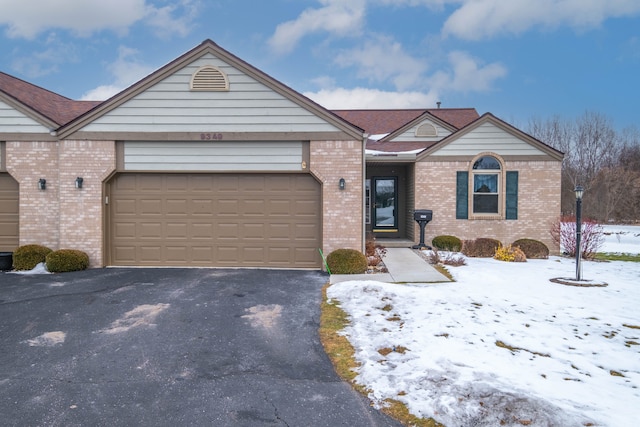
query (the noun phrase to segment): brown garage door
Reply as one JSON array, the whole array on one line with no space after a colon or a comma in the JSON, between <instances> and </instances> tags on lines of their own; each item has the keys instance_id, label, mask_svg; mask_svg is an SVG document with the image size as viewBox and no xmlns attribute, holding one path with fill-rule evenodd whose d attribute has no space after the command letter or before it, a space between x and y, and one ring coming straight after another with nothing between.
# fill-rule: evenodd
<instances>
[{"instance_id":1,"label":"brown garage door","mask_svg":"<svg viewBox=\"0 0 640 427\"><path fill-rule=\"evenodd\" d=\"M17 182L7 173L0 173L0 251L12 252L18 247L19 243L19 187Z\"/></svg>"},{"instance_id":2,"label":"brown garage door","mask_svg":"<svg viewBox=\"0 0 640 427\"><path fill-rule=\"evenodd\" d=\"M322 266L318 251L321 244L320 184L309 175L299 174L180 174L130 173L117 175L110 185L109 252L111 265L170 266L260 267L315 268Z\"/></svg>"}]
</instances>

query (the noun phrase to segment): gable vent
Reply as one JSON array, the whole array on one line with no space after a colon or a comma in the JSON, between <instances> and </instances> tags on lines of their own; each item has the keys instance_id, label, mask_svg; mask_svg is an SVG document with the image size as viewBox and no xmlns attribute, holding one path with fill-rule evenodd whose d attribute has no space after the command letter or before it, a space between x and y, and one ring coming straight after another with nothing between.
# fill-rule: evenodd
<instances>
[{"instance_id":1,"label":"gable vent","mask_svg":"<svg viewBox=\"0 0 640 427\"><path fill-rule=\"evenodd\" d=\"M415 135L417 137L436 137L437 135L437 130L435 126L433 124L429 123L423 123L416 128Z\"/></svg>"},{"instance_id":2,"label":"gable vent","mask_svg":"<svg viewBox=\"0 0 640 427\"><path fill-rule=\"evenodd\" d=\"M227 76L219 68L212 66L204 66L195 71L190 82L190 89L194 91L229 91L229 82Z\"/></svg>"}]
</instances>

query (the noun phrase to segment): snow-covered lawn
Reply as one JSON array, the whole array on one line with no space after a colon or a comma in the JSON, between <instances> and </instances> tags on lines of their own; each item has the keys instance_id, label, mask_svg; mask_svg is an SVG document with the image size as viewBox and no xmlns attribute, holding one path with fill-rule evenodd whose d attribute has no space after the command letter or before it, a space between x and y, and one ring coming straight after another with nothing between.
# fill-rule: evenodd
<instances>
[{"instance_id":1,"label":"snow-covered lawn","mask_svg":"<svg viewBox=\"0 0 640 427\"><path fill-rule=\"evenodd\" d=\"M332 285L328 290L328 298L338 301L351 318L351 324L344 332L356 350L356 357L361 364L356 381L367 386L375 403L383 406L385 398L403 401L414 415L433 418L447 426L636 426L640 416L640 262L583 262L583 278L609 283L607 287L573 287L550 282L551 278L575 276L575 261L552 256L549 260L530 260L525 263L507 263L489 259L467 259L467 266L448 268L456 279L454 283L404 285L354 281ZM607 237L602 251L640 254L640 227L606 226ZM383 349L396 349L385 355Z\"/></svg>"}]
</instances>

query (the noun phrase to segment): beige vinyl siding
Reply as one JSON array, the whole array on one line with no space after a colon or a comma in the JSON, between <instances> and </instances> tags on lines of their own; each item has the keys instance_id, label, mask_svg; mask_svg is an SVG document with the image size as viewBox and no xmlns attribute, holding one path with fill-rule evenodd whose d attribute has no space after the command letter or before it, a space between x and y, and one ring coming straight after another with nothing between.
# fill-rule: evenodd
<instances>
[{"instance_id":1,"label":"beige vinyl siding","mask_svg":"<svg viewBox=\"0 0 640 427\"><path fill-rule=\"evenodd\" d=\"M124 145L124 169L128 171L298 171L302 170L303 152L303 143L299 141L266 142L144 142L126 141Z\"/></svg>"},{"instance_id":2,"label":"beige vinyl siding","mask_svg":"<svg viewBox=\"0 0 640 427\"><path fill-rule=\"evenodd\" d=\"M49 129L7 104L1 101L0 102L0 134L5 133L42 133L44 132L49 133Z\"/></svg>"},{"instance_id":3,"label":"beige vinyl siding","mask_svg":"<svg viewBox=\"0 0 640 427\"><path fill-rule=\"evenodd\" d=\"M218 133L235 132L333 132L339 129L253 78L228 65L211 54L207 54L180 70L83 128L82 131L115 132L214 132ZM191 91L189 85L193 73L205 64L215 66L228 75L230 86L229 92Z\"/></svg>"},{"instance_id":4,"label":"beige vinyl siding","mask_svg":"<svg viewBox=\"0 0 640 427\"><path fill-rule=\"evenodd\" d=\"M441 140L447 136L451 134L451 131L433 122L427 120L419 123L415 126L408 129L396 137L391 140L393 141L437 141ZM437 132L437 136L431 137L416 137L416 130L421 124L429 123L436 127Z\"/></svg>"},{"instance_id":5,"label":"beige vinyl siding","mask_svg":"<svg viewBox=\"0 0 640 427\"><path fill-rule=\"evenodd\" d=\"M466 134L461 136L438 150L430 154L430 156L473 156L481 152L492 152L502 156L519 156L542 155L547 154L523 140L511 134L491 123L487 122Z\"/></svg>"}]
</instances>

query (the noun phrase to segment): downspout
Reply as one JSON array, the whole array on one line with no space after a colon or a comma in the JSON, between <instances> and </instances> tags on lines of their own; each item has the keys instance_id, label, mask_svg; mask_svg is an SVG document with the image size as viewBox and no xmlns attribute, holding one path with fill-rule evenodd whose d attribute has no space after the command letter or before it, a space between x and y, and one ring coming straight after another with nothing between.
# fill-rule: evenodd
<instances>
[{"instance_id":1,"label":"downspout","mask_svg":"<svg viewBox=\"0 0 640 427\"><path fill-rule=\"evenodd\" d=\"M361 184L362 194L361 207L362 205L361 213L362 234L361 243L361 249L362 253L366 253L366 225L365 221L366 217L366 176L366 144L368 140L369 134L367 133L363 133L362 140L363 147L362 152L362 177Z\"/></svg>"}]
</instances>

